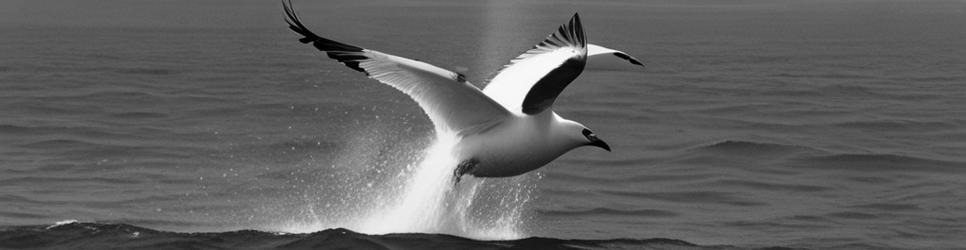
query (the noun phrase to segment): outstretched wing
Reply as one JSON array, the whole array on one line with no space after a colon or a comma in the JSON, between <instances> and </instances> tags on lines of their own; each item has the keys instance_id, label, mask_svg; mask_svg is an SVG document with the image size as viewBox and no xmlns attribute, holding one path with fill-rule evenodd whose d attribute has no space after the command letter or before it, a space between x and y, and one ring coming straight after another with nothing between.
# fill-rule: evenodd
<instances>
[{"instance_id":1,"label":"outstretched wing","mask_svg":"<svg viewBox=\"0 0 966 250\"><path fill-rule=\"evenodd\" d=\"M291 2L283 2L287 22L292 30L304 36L299 41L306 44L310 43L320 50L326 52L329 57L338 61L355 70L366 73L370 77L399 90L413 98L427 114L438 131L449 131L458 133L462 131L478 129L479 126L489 126L511 115L508 111L485 95L477 88L467 82L460 74L425 63L323 38L310 31L303 25L291 6Z\"/></svg>"},{"instance_id":2,"label":"outstretched wing","mask_svg":"<svg viewBox=\"0 0 966 250\"><path fill-rule=\"evenodd\" d=\"M640 66L641 68L645 67L642 61L621 51L616 50L593 44L587 44L588 54L586 69L590 70L591 69L616 70L628 68L634 68L634 65Z\"/></svg>"},{"instance_id":3,"label":"outstretched wing","mask_svg":"<svg viewBox=\"0 0 966 250\"><path fill-rule=\"evenodd\" d=\"M557 97L569 83L575 79L583 70L586 63L587 51L587 44L578 14L575 14L568 24L563 25L554 33L528 51L514 59L495 76L484 89L484 93L501 104L507 109L513 112L520 112L530 115L538 114L550 108Z\"/></svg>"}]
</instances>

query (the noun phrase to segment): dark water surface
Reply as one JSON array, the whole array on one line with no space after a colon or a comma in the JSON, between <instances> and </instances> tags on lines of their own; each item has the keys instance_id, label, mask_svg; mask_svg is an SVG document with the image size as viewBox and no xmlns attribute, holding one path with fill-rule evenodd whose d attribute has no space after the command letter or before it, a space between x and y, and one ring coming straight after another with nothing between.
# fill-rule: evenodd
<instances>
[{"instance_id":1,"label":"dark water surface","mask_svg":"<svg viewBox=\"0 0 966 250\"><path fill-rule=\"evenodd\" d=\"M502 241L482 241L437 234L359 234L351 222L384 198L432 139L432 125L408 97L350 70L297 42L282 20L281 4L275 1L9 1L0 8L0 142L0 248L60 247L103 248L289 248L338 247L408 249L445 248L671 249L789 247L824 249L946 249L966 247L966 29L966 3L959 1L709 1L433 2L295 2L309 28L335 39L460 70L481 87L493 71L534 44L579 10L591 42L619 49L642 58L649 68L635 71L586 71L561 95L555 111L592 128L615 149L610 153L590 148L578 148L538 171L510 181L476 180L483 188L472 216L496 213L504 219L506 203L518 204L516 220L498 222L510 233L476 229L438 233ZM89 222L49 227L57 221ZM511 191L499 192L505 183L515 183Z\"/></svg>"}]
</instances>

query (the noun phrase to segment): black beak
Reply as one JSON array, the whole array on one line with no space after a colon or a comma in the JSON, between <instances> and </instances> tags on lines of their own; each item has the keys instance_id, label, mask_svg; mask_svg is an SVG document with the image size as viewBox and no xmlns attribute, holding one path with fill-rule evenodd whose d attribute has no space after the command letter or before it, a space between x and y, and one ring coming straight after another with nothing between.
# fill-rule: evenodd
<instances>
[{"instance_id":1,"label":"black beak","mask_svg":"<svg viewBox=\"0 0 966 250\"><path fill-rule=\"evenodd\" d=\"M599 147L610 152L611 150L608 144L602 140L599 139L595 137L593 137L592 141L588 144L594 146Z\"/></svg>"}]
</instances>

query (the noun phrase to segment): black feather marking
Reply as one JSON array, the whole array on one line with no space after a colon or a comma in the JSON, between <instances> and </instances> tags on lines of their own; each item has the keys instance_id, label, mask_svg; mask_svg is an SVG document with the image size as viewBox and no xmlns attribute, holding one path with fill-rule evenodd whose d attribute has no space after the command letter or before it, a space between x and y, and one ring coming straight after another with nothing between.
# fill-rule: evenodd
<instances>
[{"instance_id":1,"label":"black feather marking","mask_svg":"<svg viewBox=\"0 0 966 250\"><path fill-rule=\"evenodd\" d=\"M636 65L644 66L644 64L638 60L624 53L616 52L615 51L614 55L618 57L628 61Z\"/></svg>"},{"instance_id":2,"label":"black feather marking","mask_svg":"<svg viewBox=\"0 0 966 250\"><path fill-rule=\"evenodd\" d=\"M283 7L286 14L285 22L289 24L289 28L304 37L299 39L300 42L307 44L311 42L313 46L322 51L326 52L329 57L336 60L357 71L363 72L369 74L365 70L359 66L359 61L370 59L364 55L364 49L360 47L335 41L318 36L303 25L300 19L295 12L292 6L291 0L283 1Z\"/></svg>"},{"instance_id":3,"label":"black feather marking","mask_svg":"<svg viewBox=\"0 0 966 250\"><path fill-rule=\"evenodd\" d=\"M575 13L574 15L567 25L561 25L556 32L547 37L546 39L533 48L548 47L564 47L570 45L581 47L586 47L586 42L585 35L580 22L579 14Z\"/></svg>"},{"instance_id":4,"label":"black feather marking","mask_svg":"<svg viewBox=\"0 0 966 250\"><path fill-rule=\"evenodd\" d=\"M499 75L508 68L512 67L515 63L533 56L549 52L563 47L567 47L571 46L576 48L585 50L587 44L586 41L585 35L580 23L579 14L575 13L571 20L566 24L561 26L553 33L548 36L542 41L528 50L526 52L510 61L510 63L506 65L491 76L491 81L493 76ZM568 82L563 84L568 84Z\"/></svg>"},{"instance_id":5,"label":"black feather marking","mask_svg":"<svg viewBox=\"0 0 966 250\"><path fill-rule=\"evenodd\" d=\"M522 112L529 115L533 115L538 114L551 107L554 101L569 83L578 77L583 70L586 64L586 54L580 56L571 58L565 61L560 65L552 70L531 87L523 101L522 106ZM586 38L580 21L579 14L575 13L573 17L567 25L562 25L556 32L535 47L551 47L547 44L553 45L553 47L576 46L582 48L586 48Z\"/></svg>"},{"instance_id":6,"label":"black feather marking","mask_svg":"<svg viewBox=\"0 0 966 250\"><path fill-rule=\"evenodd\" d=\"M583 70L585 66L585 61L572 58L566 61L539 80L531 89L527 94L522 104L522 112L529 115L533 115L538 114L547 109L551 106L555 100L567 85L577 77Z\"/></svg>"}]
</instances>

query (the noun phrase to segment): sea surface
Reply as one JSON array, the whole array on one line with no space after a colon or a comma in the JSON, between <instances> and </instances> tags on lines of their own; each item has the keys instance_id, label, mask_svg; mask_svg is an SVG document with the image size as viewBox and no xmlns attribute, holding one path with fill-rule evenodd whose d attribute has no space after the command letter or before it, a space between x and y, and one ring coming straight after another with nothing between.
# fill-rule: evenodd
<instances>
[{"instance_id":1,"label":"sea surface","mask_svg":"<svg viewBox=\"0 0 966 250\"><path fill-rule=\"evenodd\" d=\"M535 44L579 11L590 42L621 50L642 59L648 67L586 71L556 100L555 112L590 127L614 149L612 153L589 147L575 149L539 170L519 177L500 179L467 178L457 186L425 175L446 171L430 121L407 96L327 58L286 28L280 1L227 1L13 0L0 5L0 249L43 248L111 249L124 248L266 249L270 248L449 249L751 249L772 247L818 249L966 249L966 47L966 1L613 1L294 1L295 8L309 28L332 39L419 60L467 74L468 80L481 88L497 69Z\"/></svg>"}]
</instances>

